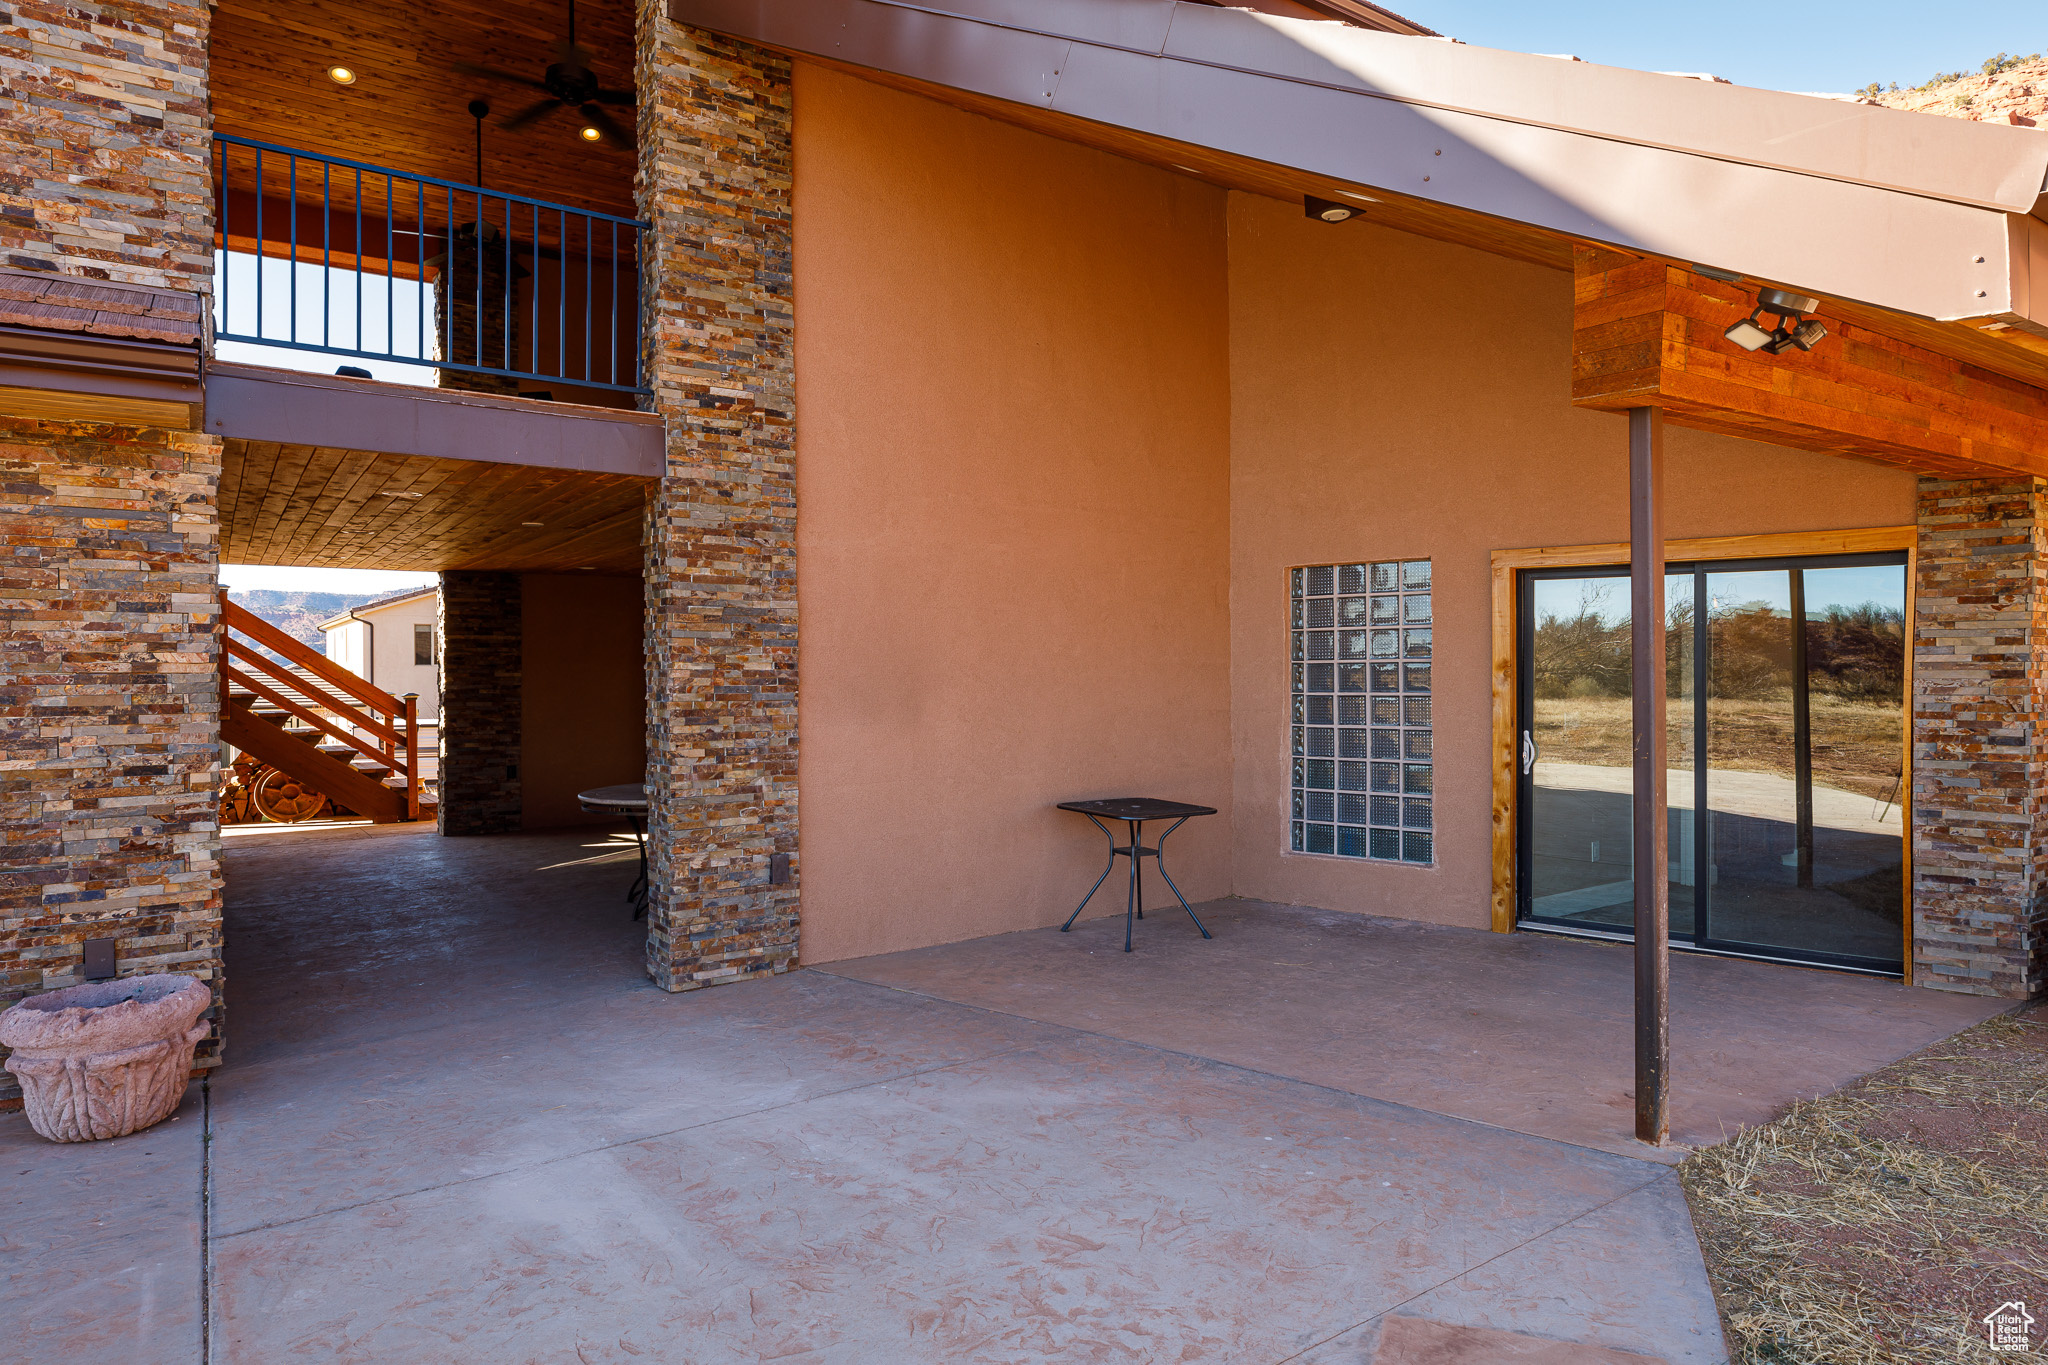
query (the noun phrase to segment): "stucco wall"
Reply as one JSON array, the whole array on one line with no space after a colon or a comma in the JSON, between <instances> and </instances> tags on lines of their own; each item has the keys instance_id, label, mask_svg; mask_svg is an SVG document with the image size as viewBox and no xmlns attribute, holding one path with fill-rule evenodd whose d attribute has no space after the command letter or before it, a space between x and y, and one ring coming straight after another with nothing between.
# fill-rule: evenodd
<instances>
[{"instance_id":1,"label":"stucco wall","mask_svg":"<svg viewBox=\"0 0 2048 1365\"><path fill-rule=\"evenodd\" d=\"M1059 922L1102 867L1105 841L1085 820L1052 809L1062 799L1145 793L1222 807L1176 834L1171 868L1191 898L1228 892L1227 361L1222 194L1207 186L800 63L796 69L795 177L800 645L802 960L812 963ZM1107 886L1091 911L1121 908Z\"/></svg>"},{"instance_id":2,"label":"stucco wall","mask_svg":"<svg viewBox=\"0 0 2048 1365\"><path fill-rule=\"evenodd\" d=\"M645 768L645 689L642 586L639 578L589 574L527 574L522 576L521 720L521 825L529 829L592 823L617 823L614 817L582 813L575 793L597 786L640 782ZM408 630L404 642L409 660L412 643Z\"/></svg>"},{"instance_id":3,"label":"stucco wall","mask_svg":"<svg viewBox=\"0 0 2048 1365\"><path fill-rule=\"evenodd\" d=\"M1233 193L1229 199L1233 743L1236 775L1234 890L1244 896L1483 927L1490 893L1490 736L1489 551L1498 548L1627 540L1625 425L1621 418L1569 407L1571 276L1355 222L1333 226L1306 219L1298 206ZM1434 560L1437 864L1429 869L1284 853L1287 763L1286 569L1291 565L1424 557ZM1667 431L1668 534L1680 537L1912 523L1916 483L1910 473L1669 427Z\"/></svg>"}]
</instances>

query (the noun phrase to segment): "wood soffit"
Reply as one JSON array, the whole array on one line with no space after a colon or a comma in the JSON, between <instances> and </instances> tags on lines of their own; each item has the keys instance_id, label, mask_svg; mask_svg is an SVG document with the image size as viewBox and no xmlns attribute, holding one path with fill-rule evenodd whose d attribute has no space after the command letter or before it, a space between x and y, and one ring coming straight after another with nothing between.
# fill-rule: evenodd
<instances>
[{"instance_id":1,"label":"wood soffit","mask_svg":"<svg viewBox=\"0 0 2048 1365\"><path fill-rule=\"evenodd\" d=\"M493 107L484 129L484 181L492 189L633 217L634 150L580 140L576 115L562 110L510 133L494 125L544 96L538 91L454 70L457 61L539 78L566 30L567 5L561 0L438 0L217 0L212 26L211 65L212 107L216 131L465 183L474 181L475 126L465 106L480 97ZM634 20L632 0L577 0L577 36L603 86L631 89L634 81ZM358 74L354 85L337 85L324 74L333 65L347 65ZM630 129L632 108L608 111Z\"/></svg>"},{"instance_id":2,"label":"wood soffit","mask_svg":"<svg viewBox=\"0 0 2048 1365\"><path fill-rule=\"evenodd\" d=\"M628 475L399 455L349 449L231 439L224 442L220 490L221 556L224 562L289 566L427 571L472 570L640 573L643 508L651 481Z\"/></svg>"}]
</instances>

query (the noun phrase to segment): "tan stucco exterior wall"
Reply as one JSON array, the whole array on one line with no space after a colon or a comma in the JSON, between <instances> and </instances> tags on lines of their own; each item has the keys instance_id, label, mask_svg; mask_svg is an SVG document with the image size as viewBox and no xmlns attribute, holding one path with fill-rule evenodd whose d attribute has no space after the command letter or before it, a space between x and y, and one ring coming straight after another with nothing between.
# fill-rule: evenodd
<instances>
[{"instance_id":1,"label":"tan stucco exterior wall","mask_svg":"<svg viewBox=\"0 0 2048 1365\"><path fill-rule=\"evenodd\" d=\"M521 826L529 830L579 824L617 824L617 817L582 812L575 793L595 787L640 782L645 768L645 721L644 595L640 578L594 574L533 574L521 577L520 778Z\"/></svg>"},{"instance_id":2,"label":"tan stucco exterior wall","mask_svg":"<svg viewBox=\"0 0 2048 1365\"><path fill-rule=\"evenodd\" d=\"M1491 867L1489 553L1496 548L1626 541L1628 532L1624 420L1569 406L1571 276L1356 222L1333 226L1307 219L1298 206L1235 193L1229 200L1232 500L1232 684L1235 781L1233 890L1249 897L1480 927L1487 925ZM1396 558L1434 560L1437 866L1426 869L1284 852L1288 776L1287 567ZM1914 476L1881 467L1669 427L1667 431L1668 534L1681 537L1913 523Z\"/></svg>"},{"instance_id":3,"label":"tan stucco exterior wall","mask_svg":"<svg viewBox=\"0 0 2048 1365\"><path fill-rule=\"evenodd\" d=\"M1146 793L1222 808L1173 836L1171 868L1191 898L1228 893L1230 800L1226 323L1223 195L1201 184L799 63L794 91L802 960L810 964L1061 921L1103 866L1105 841L1086 821L1051 808L1062 799ZM1107 885L1090 910L1121 910L1120 887Z\"/></svg>"}]
</instances>

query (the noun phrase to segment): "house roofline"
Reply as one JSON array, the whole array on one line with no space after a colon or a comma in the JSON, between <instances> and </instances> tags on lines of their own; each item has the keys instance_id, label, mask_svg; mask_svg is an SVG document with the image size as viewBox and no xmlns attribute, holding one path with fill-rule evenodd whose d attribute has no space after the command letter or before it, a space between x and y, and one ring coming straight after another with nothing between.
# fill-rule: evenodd
<instances>
[{"instance_id":1,"label":"house roofline","mask_svg":"<svg viewBox=\"0 0 2048 1365\"><path fill-rule=\"evenodd\" d=\"M359 617L364 613L378 610L392 606L429 594L438 592L438 585L425 585L351 607L332 617L317 623L316 628L326 631L340 627Z\"/></svg>"},{"instance_id":2,"label":"house roofline","mask_svg":"<svg viewBox=\"0 0 2048 1365\"><path fill-rule=\"evenodd\" d=\"M2034 209L2048 175L2048 138L2033 130L1949 120L1882 108L1170 0L667 0L672 20L808 55L1219 151L1597 243L1702 264L1935 319L2011 313L2048 322L2048 297L2034 307L2028 277Z\"/></svg>"}]
</instances>

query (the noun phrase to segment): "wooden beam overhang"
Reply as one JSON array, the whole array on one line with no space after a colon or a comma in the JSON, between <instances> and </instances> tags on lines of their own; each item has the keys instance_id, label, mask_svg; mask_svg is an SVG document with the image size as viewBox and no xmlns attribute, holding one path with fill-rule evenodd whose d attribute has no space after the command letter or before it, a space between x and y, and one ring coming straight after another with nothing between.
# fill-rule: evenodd
<instances>
[{"instance_id":1,"label":"wooden beam overhang","mask_svg":"<svg viewBox=\"0 0 2048 1365\"><path fill-rule=\"evenodd\" d=\"M1831 307L1825 300L1819 314L1830 334L1810 352L1744 352L1721 334L1754 307L1754 285L1710 279L1680 265L1596 247L1576 246L1572 391L1574 405L1618 413L1645 406L1660 408L1672 423L1794 447L1871 460L1930 474L1968 477L2022 475L2048 477L2048 390L1903 338L1915 320L1901 318L1897 329L1871 325L1872 310Z\"/></svg>"}]
</instances>

